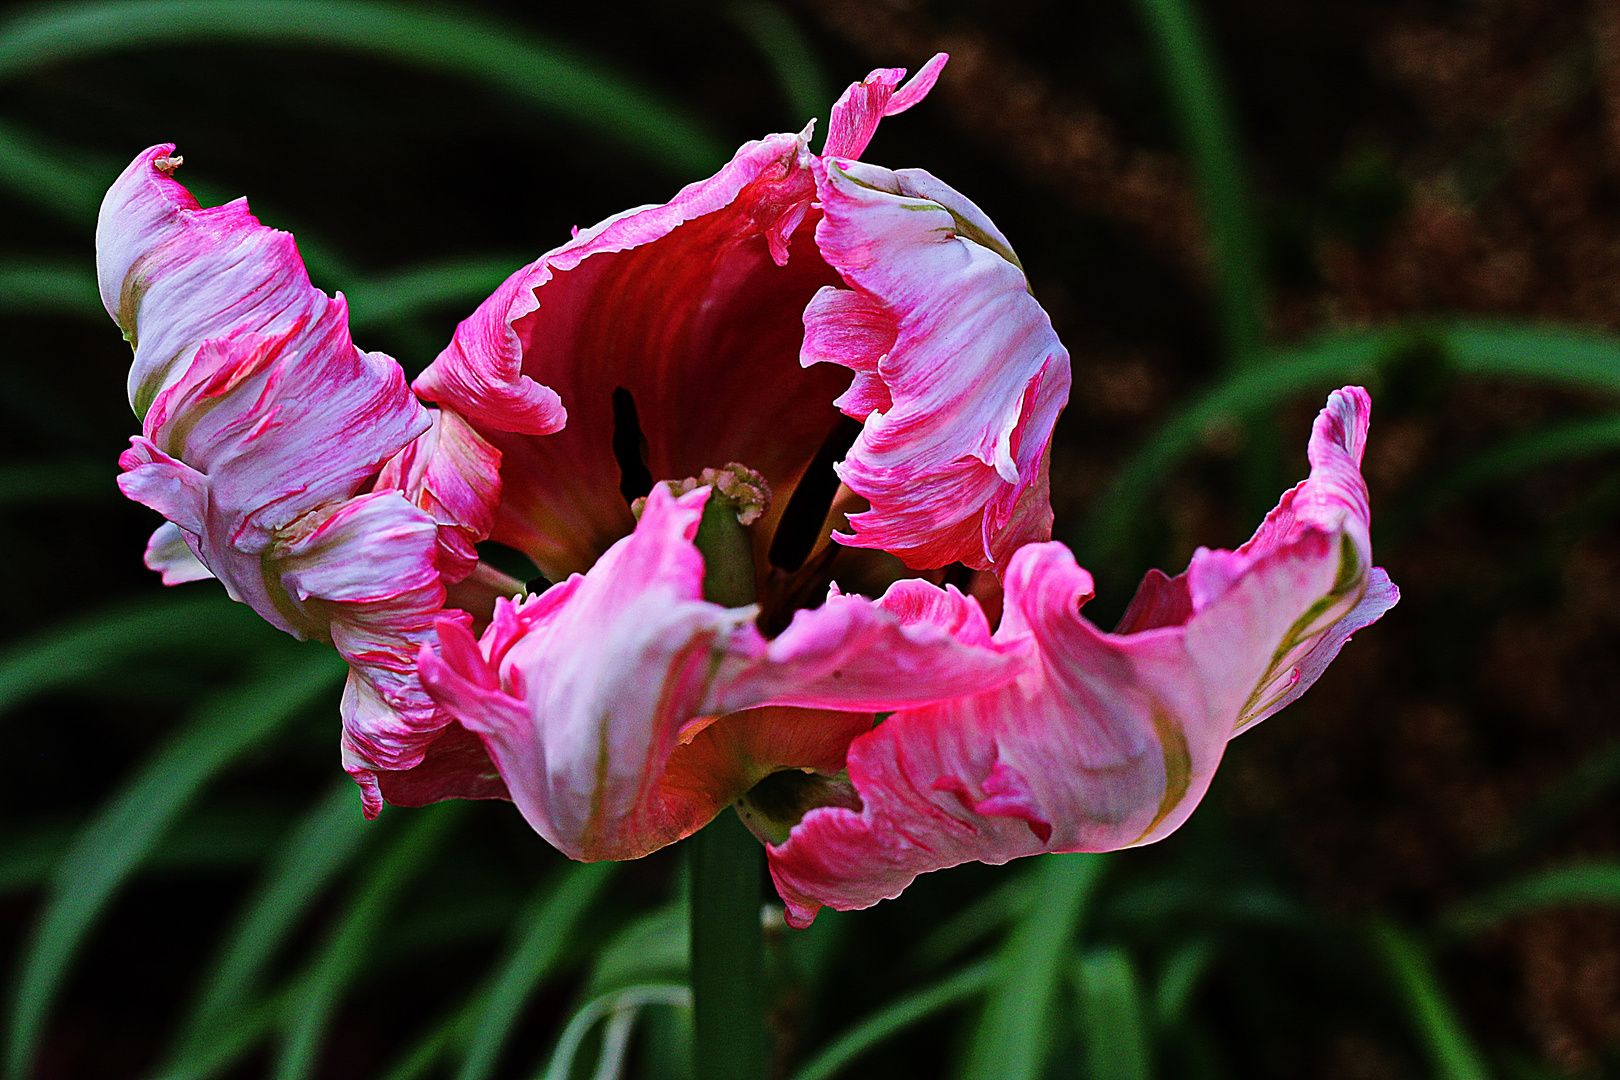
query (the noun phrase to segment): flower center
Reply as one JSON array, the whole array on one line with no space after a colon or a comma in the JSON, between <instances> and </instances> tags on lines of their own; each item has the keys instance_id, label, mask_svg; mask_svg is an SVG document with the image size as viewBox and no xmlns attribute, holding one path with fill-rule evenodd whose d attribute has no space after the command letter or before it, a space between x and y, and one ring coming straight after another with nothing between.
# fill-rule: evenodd
<instances>
[{"instance_id":1,"label":"flower center","mask_svg":"<svg viewBox=\"0 0 1620 1080\"><path fill-rule=\"evenodd\" d=\"M832 775L798 769L785 769L771 774L756 784L734 804L738 815L751 832L762 841L769 844L785 844L791 831L811 809L828 806L837 806L859 812L863 803L845 771Z\"/></svg>"},{"instance_id":2,"label":"flower center","mask_svg":"<svg viewBox=\"0 0 1620 1080\"><path fill-rule=\"evenodd\" d=\"M732 608L754 604L758 595L752 540L748 528L768 510L772 493L762 474L734 461L721 469L705 468L697 477L664 482L673 495L683 495L704 486L711 489L694 541L705 562L704 599ZM632 512L639 518L647 502L643 496L632 503Z\"/></svg>"}]
</instances>

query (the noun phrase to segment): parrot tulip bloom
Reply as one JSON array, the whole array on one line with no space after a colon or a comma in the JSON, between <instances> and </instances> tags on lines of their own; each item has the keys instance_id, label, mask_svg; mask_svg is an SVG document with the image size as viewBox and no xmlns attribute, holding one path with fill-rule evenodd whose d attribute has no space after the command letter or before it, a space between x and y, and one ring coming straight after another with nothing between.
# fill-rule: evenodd
<instances>
[{"instance_id":1,"label":"parrot tulip bloom","mask_svg":"<svg viewBox=\"0 0 1620 1080\"><path fill-rule=\"evenodd\" d=\"M343 303L311 287L290 237L260 225L241 202L203 210L172 177L171 146L143 153L108 192L97 240L103 299L136 350L129 395L144 428L122 459L124 492L166 516L146 555L169 583L211 576L287 632L330 641L350 663L341 746L369 809L455 797L510 797L538 833L575 859L635 858L690 834L732 803L763 841L791 922L804 926L821 905L855 909L898 894L918 873L962 862L1149 843L1177 827L1204 793L1228 737L1297 698L1350 636L1396 602L1396 590L1371 563L1366 490L1358 472L1370 405L1357 387L1335 392L1310 436L1311 473L1237 552L1200 551L1180 578L1151 573L1115 634L1100 632L1079 614L1091 581L1051 534L1046 466L1053 427L1069 391L1069 361L1006 239L972 202L928 174L858 161L879 122L922 99L945 61L937 56L908 84L899 70L877 70L834 105L820 154L804 131L748 143L713 177L588 229L514 274L474 313L410 389L394 363L349 341ZM533 592L478 560L485 539L522 551L555 585ZM996 627L972 596L912 573L959 564L1003 599Z\"/></svg>"}]
</instances>

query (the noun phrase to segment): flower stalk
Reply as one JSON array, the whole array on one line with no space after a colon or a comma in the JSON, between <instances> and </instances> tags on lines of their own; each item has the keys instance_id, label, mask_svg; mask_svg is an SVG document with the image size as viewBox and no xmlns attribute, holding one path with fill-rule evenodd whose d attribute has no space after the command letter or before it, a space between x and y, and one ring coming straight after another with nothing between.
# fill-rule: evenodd
<instances>
[{"instance_id":1,"label":"flower stalk","mask_svg":"<svg viewBox=\"0 0 1620 1080\"><path fill-rule=\"evenodd\" d=\"M768 1048L765 1023L764 958L760 887L764 849L734 813L724 812L690 839L690 965L694 1015L694 1074L697 1080L764 1080L768 1075Z\"/></svg>"}]
</instances>

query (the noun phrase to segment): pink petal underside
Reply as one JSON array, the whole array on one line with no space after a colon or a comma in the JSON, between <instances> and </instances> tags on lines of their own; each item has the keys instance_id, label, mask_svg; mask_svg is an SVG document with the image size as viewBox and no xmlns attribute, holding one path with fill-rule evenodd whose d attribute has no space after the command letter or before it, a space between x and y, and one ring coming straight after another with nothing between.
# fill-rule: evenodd
<instances>
[{"instance_id":1,"label":"pink petal underside","mask_svg":"<svg viewBox=\"0 0 1620 1080\"><path fill-rule=\"evenodd\" d=\"M511 799L511 795L495 767L481 739L458 724L452 723L443 729L427 747L421 762L407 770L371 772L375 778L381 799L392 805L408 807L421 806L449 799Z\"/></svg>"},{"instance_id":2,"label":"pink petal underside","mask_svg":"<svg viewBox=\"0 0 1620 1080\"><path fill-rule=\"evenodd\" d=\"M1353 632L1375 620L1397 597L1385 574L1363 563L1357 541L1367 533L1366 503L1347 497L1361 483L1354 467L1365 430L1365 397L1352 389L1335 394L1313 436L1313 477L1291 492L1235 565L1227 552L1203 552L1190 573L1175 579L1149 575L1116 635L1098 631L1077 612L1091 590L1090 579L1060 544L1030 544L1013 556L1005 580L1005 611L996 641L1027 640L1040 659L1017 678L989 692L900 711L850 746L847 769L864 805L859 812L831 806L813 810L770 855L773 875L795 925L806 925L819 907L860 908L897 895L919 873L972 860L996 863L1042 851L1104 850L1157 840L1179 826L1201 798L1233 732L1301 694ZM1211 579L1197 606L1187 584L1202 559L1234 574ZM1287 529L1278 525L1288 506L1327 508L1298 513Z\"/></svg>"},{"instance_id":3,"label":"pink petal underside","mask_svg":"<svg viewBox=\"0 0 1620 1080\"><path fill-rule=\"evenodd\" d=\"M635 858L692 832L770 771L783 767L816 767L870 722L870 714L1010 679L1030 662L1023 645L994 645L975 601L921 582L902 583L880 602L835 595L816 612L802 612L785 634L768 644L753 625L754 608L727 609L702 600L703 561L692 542L708 489L677 498L655 487L635 532L612 547L590 572L519 603L502 602L477 646L464 626L440 625L440 651L423 653L420 670L431 694L464 726L481 735L526 819L550 842L575 858ZM839 716L755 708L766 703L842 710ZM746 710L751 719L708 724L707 717ZM718 760L730 764L709 774L697 767ZM809 747L816 748L811 761L791 760Z\"/></svg>"},{"instance_id":4,"label":"pink petal underside","mask_svg":"<svg viewBox=\"0 0 1620 1080\"><path fill-rule=\"evenodd\" d=\"M812 220L799 225L791 247L773 258L770 235L788 208L813 196L800 136L778 135L744 146L718 175L685 188L667 204L630 211L596 226L517 273L457 329L453 342L414 384L421 395L457 409L502 453L502 499L491 537L526 552L552 580L586 569L634 524L619 488L621 474L613 452L615 390L629 392L645 442L646 462L654 479L680 479L736 460L762 472L776 493L772 514L779 513L791 488L838 419L831 403L844 382L835 372L803 372L795 362L802 333L800 313L818 287L837 281L811 243ZM554 388L569 416L566 428L544 437L521 401L535 383ZM768 537L774 516L755 531Z\"/></svg>"},{"instance_id":5,"label":"pink petal underside","mask_svg":"<svg viewBox=\"0 0 1620 1080\"><path fill-rule=\"evenodd\" d=\"M212 574L198 558L193 550L194 538L190 538L175 524L167 521L151 534L143 561L149 569L159 572L165 585L173 585L211 578Z\"/></svg>"},{"instance_id":6,"label":"pink petal underside","mask_svg":"<svg viewBox=\"0 0 1620 1080\"><path fill-rule=\"evenodd\" d=\"M839 407L866 425L838 474L872 509L849 518L854 536L838 536L845 544L889 550L916 568L961 561L979 570L1004 565L1012 550L1050 536L1051 512L1047 496L1046 455L1055 419L1066 402L1070 383L1069 357L1034 299L1005 239L976 206L924 172L890 171L854 162L830 161L813 165L825 214L816 232L818 247L851 288L822 290L805 311L804 364L832 361L858 373Z\"/></svg>"},{"instance_id":7,"label":"pink petal underside","mask_svg":"<svg viewBox=\"0 0 1620 1080\"><path fill-rule=\"evenodd\" d=\"M246 556L257 556L275 532L311 510L356 493L386 461L429 427L429 417L411 396L398 365L384 355L360 353L349 341L343 304L336 300L319 323L278 336L237 333L202 342L185 371L156 398L143 423L147 438L169 454L209 477L208 552L223 554L227 546Z\"/></svg>"},{"instance_id":8,"label":"pink petal underside","mask_svg":"<svg viewBox=\"0 0 1620 1080\"><path fill-rule=\"evenodd\" d=\"M863 80L847 88L831 110L822 156L858 158L875 133L882 118L903 112L922 100L932 88L948 59L947 53L938 53L931 58L907 84L899 86L905 72L904 68L875 69Z\"/></svg>"},{"instance_id":9,"label":"pink petal underside","mask_svg":"<svg viewBox=\"0 0 1620 1080\"><path fill-rule=\"evenodd\" d=\"M107 193L98 227L98 270L104 299L135 345L131 395L144 415L143 435L125 457L125 467L142 471L123 482L125 492L160 511L195 537L199 558L232 592L283 628L320 635L320 628L288 625L283 602L268 595L260 557L279 531L310 512L355 494L386 460L429 426L429 417L411 395L398 366L385 356L359 352L348 336L345 304L311 287L290 236L259 225L242 202L205 210L165 170L170 147L160 145L139 156Z\"/></svg>"},{"instance_id":10,"label":"pink petal underside","mask_svg":"<svg viewBox=\"0 0 1620 1080\"><path fill-rule=\"evenodd\" d=\"M454 411L442 408L429 411L433 426L385 464L374 486L375 490L398 490L429 514L439 526L440 572L447 584L463 581L479 562L475 544L489 535L500 493L500 454Z\"/></svg>"}]
</instances>

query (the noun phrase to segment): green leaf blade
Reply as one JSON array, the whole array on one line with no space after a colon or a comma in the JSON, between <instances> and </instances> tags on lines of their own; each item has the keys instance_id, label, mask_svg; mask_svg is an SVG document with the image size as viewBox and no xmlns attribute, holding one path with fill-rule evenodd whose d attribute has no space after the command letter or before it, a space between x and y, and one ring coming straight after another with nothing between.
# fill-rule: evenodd
<instances>
[{"instance_id":1,"label":"green leaf blade","mask_svg":"<svg viewBox=\"0 0 1620 1080\"><path fill-rule=\"evenodd\" d=\"M10 1016L5 1076L19 1080L28 1072L50 1006L84 938L119 888L209 780L333 686L344 667L335 654L287 648L265 674L198 707L193 721L172 738L107 804L57 866L47 900L26 951L16 984L15 1005Z\"/></svg>"}]
</instances>

